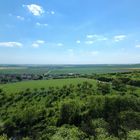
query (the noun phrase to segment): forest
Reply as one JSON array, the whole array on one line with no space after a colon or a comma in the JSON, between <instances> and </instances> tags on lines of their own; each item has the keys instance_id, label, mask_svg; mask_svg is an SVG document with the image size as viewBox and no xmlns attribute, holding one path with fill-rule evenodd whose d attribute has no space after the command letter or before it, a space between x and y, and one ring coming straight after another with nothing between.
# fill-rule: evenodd
<instances>
[{"instance_id":1,"label":"forest","mask_svg":"<svg viewBox=\"0 0 140 140\"><path fill-rule=\"evenodd\" d=\"M18 92L8 92L8 93L1 88L0 91L0 140L67 140L140 140L140 87L139 83L140 79L140 71L133 71L135 72L118 73L102 74L98 74L84 75L84 77L88 79L93 79L97 81L92 83L87 80L80 83L74 84L68 84L61 86L53 85L53 84L46 89L45 87L32 89L28 88L25 90Z\"/></svg>"}]
</instances>

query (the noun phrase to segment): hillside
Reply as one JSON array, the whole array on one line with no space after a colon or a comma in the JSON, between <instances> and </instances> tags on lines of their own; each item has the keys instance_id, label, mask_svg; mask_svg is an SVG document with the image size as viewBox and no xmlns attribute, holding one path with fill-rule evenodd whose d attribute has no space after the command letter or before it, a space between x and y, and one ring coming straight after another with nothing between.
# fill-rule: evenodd
<instances>
[{"instance_id":1,"label":"hillside","mask_svg":"<svg viewBox=\"0 0 140 140\"><path fill-rule=\"evenodd\" d=\"M21 82L5 84L1 85L0 89L0 132L1 136L0 139L5 140L9 139L22 140L92 140L139 140L140 134L140 93L139 78L135 79L136 75L139 75L139 72L134 72L132 73L123 73L95 75L87 75L87 78L58 79L52 80L42 80ZM129 77L129 81L125 79L126 75ZM130 84L134 84L133 86Z\"/></svg>"}]
</instances>

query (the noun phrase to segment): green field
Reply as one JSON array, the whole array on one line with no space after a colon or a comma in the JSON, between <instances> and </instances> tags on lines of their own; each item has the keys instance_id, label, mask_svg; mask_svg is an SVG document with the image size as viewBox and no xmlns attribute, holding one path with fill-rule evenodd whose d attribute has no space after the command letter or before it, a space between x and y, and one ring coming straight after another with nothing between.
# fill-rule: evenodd
<instances>
[{"instance_id":1,"label":"green field","mask_svg":"<svg viewBox=\"0 0 140 140\"><path fill-rule=\"evenodd\" d=\"M35 67L25 67L19 66L17 67L13 66L15 67L12 66L8 67L4 67L0 66L0 74L43 74L48 72L49 70L46 66L45 68Z\"/></svg>"},{"instance_id":2,"label":"green field","mask_svg":"<svg viewBox=\"0 0 140 140\"><path fill-rule=\"evenodd\" d=\"M84 78L73 78L69 79L60 79L46 80L28 81L14 83L4 84L0 85L0 89L2 89L6 92L9 93L13 93L23 91L29 88L32 90L33 89L38 88L36 89L43 88L47 89L49 87L62 87L63 85L67 85L71 84L76 85L79 83L81 83L85 81L87 81L91 83L95 83L97 81L93 80Z\"/></svg>"},{"instance_id":3,"label":"green field","mask_svg":"<svg viewBox=\"0 0 140 140\"><path fill-rule=\"evenodd\" d=\"M90 68L86 67L81 67L79 68L75 67L71 67L73 68L68 68L56 69L55 71L55 69L50 72L50 74L63 74L74 73L87 74L98 73L98 74L102 73L100 74L105 73L110 73L123 72L127 72L132 71L131 69L123 68L119 68L115 67L117 68L113 67L88 67Z\"/></svg>"},{"instance_id":4,"label":"green field","mask_svg":"<svg viewBox=\"0 0 140 140\"><path fill-rule=\"evenodd\" d=\"M139 70L140 68L140 64L124 65L109 65L105 64L107 65L9 65L0 65L0 74L25 74L23 73L30 74L42 74L50 72L48 73L51 74L63 74L74 73L83 74L100 73L106 73L123 72L127 72L135 70Z\"/></svg>"}]
</instances>

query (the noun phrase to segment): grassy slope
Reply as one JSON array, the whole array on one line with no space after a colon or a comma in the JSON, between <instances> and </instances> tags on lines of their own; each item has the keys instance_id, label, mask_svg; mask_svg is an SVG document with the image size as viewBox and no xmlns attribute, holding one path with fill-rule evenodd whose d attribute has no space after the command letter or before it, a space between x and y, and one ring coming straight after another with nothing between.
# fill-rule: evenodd
<instances>
[{"instance_id":1,"label":"grassy slope","mask_svg":"<svg viewBox=\"0 0 140 140\"><path fill-rule=\"evenodd\" d=\"M75 85L79 83L81 83L85 81L87 81L91 83L95 83L97 81L93 80L84 78L73 78L69 79L62 79L46 80L42 80L32 81L28 81L13 83L0 85L0 88L4 90L4 91L8 93L12 93L22 91L28 88L32 89L39 88L46 88L46 89L51 86L52 88L52 86L54 87L58 86L56 87L62 87L64 85L74 84Z\"/></svg>"}]
</instances>

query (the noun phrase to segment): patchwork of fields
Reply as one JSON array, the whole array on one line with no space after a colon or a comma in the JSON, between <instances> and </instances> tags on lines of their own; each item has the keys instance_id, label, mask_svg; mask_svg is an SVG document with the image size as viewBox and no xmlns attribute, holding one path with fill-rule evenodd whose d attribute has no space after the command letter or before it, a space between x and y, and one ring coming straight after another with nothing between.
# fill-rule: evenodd
<instances>
[{"instance_id":1,"label":"patchwork of fields","mask_svg":"<svg viewBox=\"0 0 140 140\"><path fill-rule=\"evenodd\" d=\"M90 74L94 73L99 74L105 74L105 77L115 78L114 76L109 74L110 73L124 72L128 72L140 69L140 65L138 64L136 65L41 65L37 66L33 65L29 66L23 65L7 66L0 66L0 74L50 74L54 75L59 74L57 75L74 73L83 74ZM83 78L68 78L66 79L62 79L38 80L32 80L19 82L13 83L4 84L0 84L0 89L1 89L6 92L9 93L24 91L24 90L29 89L33 90L34 89L38 89L42 88L46 89L51 86L52 87L61 87L64 85L68 85L73 84L75 85L82 82L87 81L91 83L96 83L96 80ZM139 80L139 73L132 74L126 73L126 74L122 76L127 77L131 77L131 79L138 80Z\"/></svg>"},{"instance_id":2,"label":"patchwork of fields","mask_svg":"<svg viewBox=\"0 0 140 140\"><path fill-rule=\"evenodd\" d=\"M122 72L127 72L135 70L139 70L140 68L140 64L137 64L133 65L14 65L16 66L10 65L11 66L7 65L5 66L1 65L0 68L0 74L25 74L23 73L30 74L42 74L50 72L48 73L51 74L61 74L76 73L83 74L100 73L105 73Z\"/></svg>"}]
</instances>

